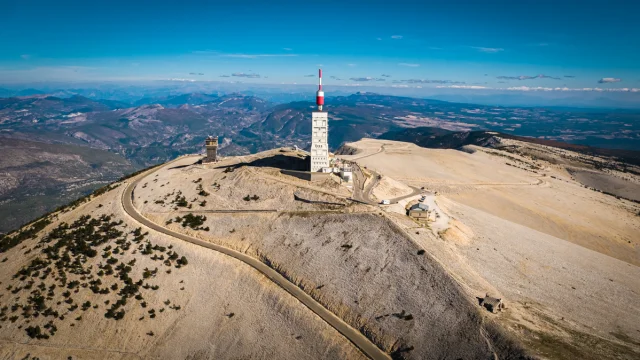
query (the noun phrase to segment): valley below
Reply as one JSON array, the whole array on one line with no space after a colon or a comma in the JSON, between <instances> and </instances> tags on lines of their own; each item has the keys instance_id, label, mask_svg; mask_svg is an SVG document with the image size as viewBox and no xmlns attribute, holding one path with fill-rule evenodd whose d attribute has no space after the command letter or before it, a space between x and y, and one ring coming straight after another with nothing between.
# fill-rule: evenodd
<instances>
[{"instance_id":1,"label":"valley below","mask_svg":"<svg viewBox=\"0 0 640 360\"><path fill-rule=\"evenodd\" d=\"M0 99L0 138L7 156L0 157L0 168L10 169L3 176L0 198L5 216L0 222L0 232L6 232L91 191L129 172L168 161L177 156L203 152L203 139L212 134L220 137L219 153L228 156L245 155L284 146L297 146L301 149L308 149L311 138L311 128L308 114L314 104L304 101L276 104L250 94L192 93L136 97L110 94L98 91L79 91L92 98L64 91L54 94L40 94ZM640 126L634 113L630 111L590 112L583 109L569 109L515 108L457 103L364 93L331 98L329 109L329 147L335 151L345 143L367 138L379 138L412 142L424 147L457 148L466 144L486 146L481 139L490 137L489 130L523 141L556 141L553 146L573 147L575 151L610 157L637 165L640 157L634 147L625 145L626 149L599 149L569 143L574 142L585 144L612 141L622 144L640 143ZM23 143L50 150L51 155L61 151L81 157L88 152L97 160L76 179L45 181L24 181L32 177L15 178L18 170L10 157L33 158L19 166L29 163L31 173L76 173L83 165L52 163L36 159L45 156L42 151L35 157ZM580 177L602 191L611 192L609 188L599 188L592 175L585 174ZM101 162L119 164L120 169L98 167ZM634 197L633 191L621 191L624 197ZM96 96L110 97L105 101Z\"/></svg>"},{"instance_id":2,"label":"valley below","mask_svg":"<svg viewBox=\"0 0 640 360\"><path fill-rule=\"evenodd\" d=\"M0 137L0 201L0 232L8 232L60 206L73 201L134 171L136 167L128 160L116 154L107 151L75 145L49 144L40 142L4 138Z\"/></svg>"}]
</instances>

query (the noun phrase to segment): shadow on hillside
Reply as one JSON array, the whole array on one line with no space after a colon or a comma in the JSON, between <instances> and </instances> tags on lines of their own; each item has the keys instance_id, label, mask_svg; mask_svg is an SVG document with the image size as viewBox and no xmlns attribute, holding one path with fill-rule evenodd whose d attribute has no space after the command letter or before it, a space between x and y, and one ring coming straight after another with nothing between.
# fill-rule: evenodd
<instances>
[{"instance_id":1,"label":"shadow on hillside","mask_svg":"<svg viewBox=\"0 0 640 360\"><path fill-rule=\"evenodd\" d=\"M309 157L302 158L295 156L289 156L281 154L280 154L258 159L251 162L244 162L229 166L224 166L216 167L216 169L224 168L225 169L230 168L232 171L243 166L260 167L267 167L276 168L282 170L308 171L309 161Z\"/></svg>"},{"instance_id":2,"label":"shadow on hillside","mask_svg":"<svg viewBox=\"0 0 640 360\"><path fill-rule=\"evenodd\" d=\"M202 164L202 159L199 160L191 164L180 165L169 168L168 169L168 170L177 169L185 168L190 166L195 165Z\"/></svg>"}]
</instances>

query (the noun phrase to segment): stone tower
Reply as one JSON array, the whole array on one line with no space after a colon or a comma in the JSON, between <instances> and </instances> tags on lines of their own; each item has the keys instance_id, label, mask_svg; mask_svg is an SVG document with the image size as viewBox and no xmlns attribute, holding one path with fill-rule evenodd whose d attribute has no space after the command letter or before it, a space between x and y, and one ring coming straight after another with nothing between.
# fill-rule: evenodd
<instances>
[{"instance_id":1,"label":"stone tower","mask_svg":"<svg viewBox=\"0 0 640 360\"><path fill-rule=\"evenodd\" d=\"M312 112L312 139L310 155L311 155L310 172L317 172L329 167L328 127L328 115L326 111L323 111L324 99L324 93L322 89L322 71L320 68L319 73L319 88L316 94L316 102L318 107L318 111Z\"/></svg>"},{"instance_id":2,"label":"stone tower","mask_svg":"<svg viewBox=\"0 0 640 360\"><path fill-rule=\"evenodd\" d=\"M203 163L207 163L216 162L217 160L218 137L216 137L208 136L205 141L206 151L206 157L203 161Z\"/></svg>"},{"instance_id":3,"label":"stone tower","mask_svg":"<svg viewBox=\"0 0 640 360\"><path fill-rule=\"evenodd\" d=\"M311 172L316 172L320 171L324 168L329 167L328 129L328 119L327 112L318 111L316 112L312 112L312 129L311 158Z\"/></svg>"}]
</instances>

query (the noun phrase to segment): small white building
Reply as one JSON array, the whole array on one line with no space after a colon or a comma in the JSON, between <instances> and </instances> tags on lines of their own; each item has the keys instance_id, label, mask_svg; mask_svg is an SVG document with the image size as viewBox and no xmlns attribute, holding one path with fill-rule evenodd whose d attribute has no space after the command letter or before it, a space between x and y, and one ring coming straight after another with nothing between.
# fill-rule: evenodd
<instances>
[{"instance_id":1,"label":"small white building","mask_svg":"<svg viewBox=\"0 0 640 360\"><path fill-rule=\"evenodd\" d=\"M351 182L353 178L353 169L350 167L345 167L347 166L340 168L340 177L346 182Z\"/></svg>"}]
</instances>

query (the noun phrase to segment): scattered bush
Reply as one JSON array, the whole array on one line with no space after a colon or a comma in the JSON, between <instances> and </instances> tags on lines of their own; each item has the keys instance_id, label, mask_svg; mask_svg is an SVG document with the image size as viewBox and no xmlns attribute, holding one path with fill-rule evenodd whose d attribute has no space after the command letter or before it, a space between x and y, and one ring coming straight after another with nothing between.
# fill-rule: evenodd
<instances>
[{"instance_id":1,"label":"scattered bush","mask_svg":"<svg viewBox=\"0 0 640 360\"><path fill-rule=\"evenodd\" d=\"M175 221L182 221L181 225L184 227L189 227L195 230L201 230L200 226L204 224L204 220L205 222L207 220L206 216L200 215L194 215L190 213L185 215L185 216L181 218L177 217Z\"/></svg>"},{"instance_id":2,"label":"scattered bush","mask_svg":"<svg viewBox=\"0 0 640 360\"><path fill-rule=\"evenodd\" d=\"M397 318L402 319L406 321L412 320L413 318L414 317L410 314L407 314L404 309L399 313L393 313L392 315Z\"/></svg>"},{"instance_id":3,"label":"scattered bush","mask_svg":"<svg viewBox=\"0 0 640 360\"><path fill-rule=\"evenodd\" d=\"M48 225L52 222L46 218L32 223L29 227L21 229L18 233L12 236L7 235L3 236L0 236L0 253L5 252L10 249L23 242L24 240L36 238L38 233Z\"/></svg>"},{"instance_id":4,"label":"scattered bush","mask_svg":"<svg viewBox=\"0 0 640 360\"><path fill-rule=\"evenodd\" d=\"M40 326L30 326L26 328L26 331L27 335L31 338L43 339L47 339L50 337L46 334L43 334L41 329Z\"/></svg>"},{"instance_id":5,"label":"scattered bush","mask_svg":"<svg viewBox=\"0 0 640 360\"><path fill-rule=\"evenodd\" d=\"M174 201L173 199L172 204L174 204L178 207L186 207L189 205L186 199L182 194L180 191L175 195Z\"/></svg>"},{"instance_id":6,"label":"scattered bush","mask_svg":"<svg viewBox=\"0 0 640 360\"><path fill-rule=\"evenodd\" d=\"M202 196L206 196L205 197L209 195L209 193L204 190L202 186L202 184L199 184L196 190L198 191L198 195Z\"/></svg>"},{"instance_id":7,"label":"scattered bush","mask_svg":"<svg viewBox=\"0 0 640 360\"><path fill-rule=\"evenodd\" d=\"M185 256L182 256L178 261L177 259L177 264L179 264L181 266L185 266L189 263L188 262Z\"/></svg>"},{"instance_id":8,"label":"scattered bush","mask_svg":"<svg viewBox=\"0 0 640 360\"><path fill-rule=\"evenodd\" d=\"M167 248L143 241L148 232L143 234L141 228L137 228L130 232L135 238L131 240L119 227L124 221L114 221L111 215L101 215L97 219L85 214L71 223L61 223L40 240L35 248L40 248L41 254L13 275L13 279L22 283L8 285L6 290L16 294L26 290L31 292L25 298L26 304L17 302L10 307L12 312L20 311L20 315L29 323L31 318L42 316L64 321L65 316L52 309L49 303L55 303L60 307L63 302L54 300L56 288L60 287L64 290L61 294L67 306L64 310L70 312L80 309L84 311L99 308L90 301L75 303L72 294L81 292L85 288L93 294L108 294L115 291L119 297L110 305L109 299L103 302L108 307L103 315L108 319L120 320L126 316L125 306L129 297L141 302L143 308L147 305L140 292L143 282L142 278L136 281L129 276L137 259L125 260L121 257L129 251L132 243L140 244L138 248L132 250L164 262ZM43 326L29 326L26 331L31 338L46 339L54 335L57 329L54 323L51 321ZM21 316L14 315L10 317L6 314L10 306L4 306L0 311L0 321L17 322ZM172 250L166 254L175 261L176 267L184 266L188 263L185 257L181 257ZM199 227L206 218L186 216L185 226L189 224ZM88 259L97 255L99 250L105 260L96 267L91 263L87 263ZM158 269L153 270L145 269L142 277L149 278L156 276ZM118 281L107 286L103 285L104 276L112 276ZM36 279L44 280L52 276L56 282L49 286ZM144 289L159 290L159 285L145 284ZM77 321L82 319L82 315L71 318ZM33 224L30 229L37 229ZM19 324L18 328L22 328L23 324Z\"/></svg>"}]
</instances>

